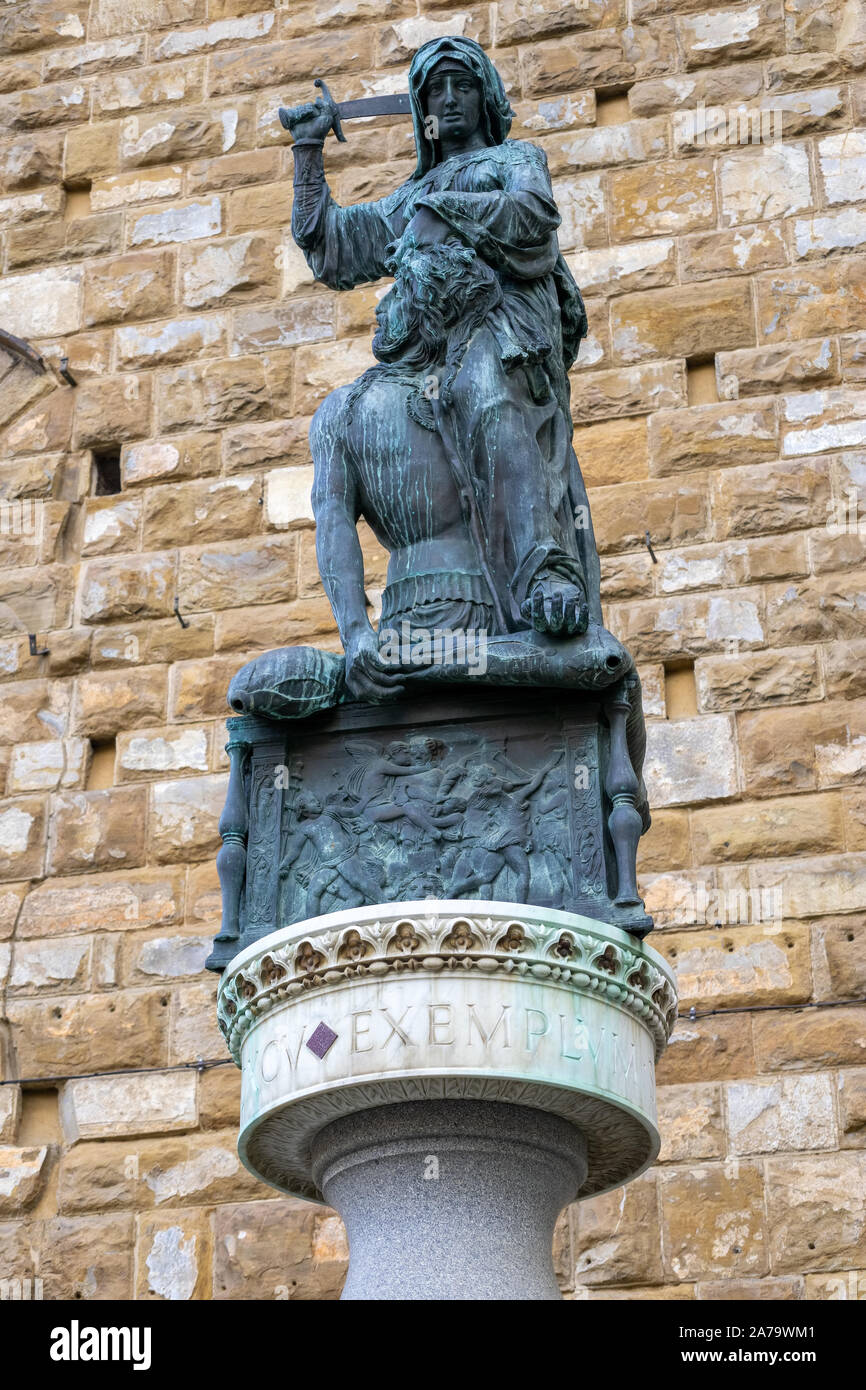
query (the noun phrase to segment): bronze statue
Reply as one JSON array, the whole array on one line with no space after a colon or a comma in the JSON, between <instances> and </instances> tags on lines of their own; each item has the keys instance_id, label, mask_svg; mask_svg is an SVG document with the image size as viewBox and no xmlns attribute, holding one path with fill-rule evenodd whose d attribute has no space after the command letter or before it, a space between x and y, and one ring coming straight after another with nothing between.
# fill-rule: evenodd
<instances>
[{"instance_id":1,"label":"bronze statue","mask_svg":"<svg viewBox=\"0 0 866 1390\"><path fill-rule=\"evenodd\" d=\"M636 884L636 848L650 817L641 775L646 743L639 681L629 652L603 627L599 567L586 493L573 447L568 374L587 326L583 302L557 245L558 214L543 150L507 138L513 114L497 71L477 42L447 37L422 45L410 65L409 98L418 155L416 171L397 191L371 203L341 209L324 179L323 141L340 116L330 95L280 114L295 140L293 234L318 279L338 291L391 275L395 281L378 306L373 367L321 403L311 426L318 566L338 624L345 656L298 646L265 653L239 671L229 689L231 772L218 864L224 895L223 924L208 966L220 970L239 947L288 922L369 903L464 896L533 903L602 918L641 936L651 928ZM368 618L358 521L363 516L390 556L379 629ZM275 789L274 768L286 764L292 774Z\"/></svg>"},{"instance_id":2,"label":"bronze statue","mask_svg":"<svg viewBox=\"0 0 866 1390\"><path fill-rule=\"evenodd\" d=\"M529 142L507 140L512 114L500 77L480 46L470 39L448 37L421 46L410 67L410 99L418 153L416 172L396 192L369 204L342 209L332 199L324 174L323 143L337 116L331 94L281 114L294 137L295 183L292 232L318 279L336 290L394 275L394 284L377 309L376 365L353 384L337 390L319 407L311 428L318 563L345 649L345 659L299 647L270 653L245 667L232 684L229 698L236 711L295 718L346 700L387 701L417 681L594 687L610 686L632 671L631 658L602 625L599 566L587 499L573 447L568 376L587 324L580 293L557 247L558 216L544 152ZM378 634L367 616L362 555L355 526L362 515L391 555ZM446 661L424 653L424 634L481 634L484 670L452 651Z\"/></svg>"}]
</instances>

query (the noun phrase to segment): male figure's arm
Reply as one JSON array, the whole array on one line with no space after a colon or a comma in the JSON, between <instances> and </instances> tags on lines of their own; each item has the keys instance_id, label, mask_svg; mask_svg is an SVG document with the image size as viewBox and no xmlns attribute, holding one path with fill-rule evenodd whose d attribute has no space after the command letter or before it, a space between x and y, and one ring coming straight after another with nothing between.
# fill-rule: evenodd
<instances>
[{"instance_id":1,"label":"male figure's arm","mask_svg":"<svg viewBox=\"0 0 866 1390\"><path fill-rule=\"evenodd\" d=\"M357 531L359 512L356 486L340 448L324 450L316 467L312 499L316 528L316 549L318 568L337 623L346 656L346 684L351 694L360 699L377 703L403 693L399 676L381 665L376 635L367 617L363 555Z\"/></svg>"}]
</instances>

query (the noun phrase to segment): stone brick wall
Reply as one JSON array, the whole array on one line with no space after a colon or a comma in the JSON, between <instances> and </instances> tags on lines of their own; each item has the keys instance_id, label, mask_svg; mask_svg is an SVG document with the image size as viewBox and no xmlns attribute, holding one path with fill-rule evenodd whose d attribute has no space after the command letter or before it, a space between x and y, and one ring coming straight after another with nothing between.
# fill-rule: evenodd
<instances>
[{"instance_id":1,"label":"stone brick wall","mask_svg":"<svg viewBox=\"0 0 866 1390\"><path fill-rule=\"evenodd\" d=\"M866 1006L799 1009L866 995L866 676L866 588L857 493L866 470L866 10L860 0L747 0L710 9L705 0L506 0L461 8L403 0L24 0L0 12L0 326L35 343L53 371L41 377L11 357L0 360L0 973L3 1077L45 1079L0 1091L0 1277L41 1277L46 1297L336 1297L345 1267L344 1236L333 1214L277 1199L247 1176L235 1156L237 1078L232 1068L168 1070L224 1051L214 1024L214 981L200 971L219 911L214 859L225 780L224 691L232 672L256 651L297 641L337 644L314 564L306 427L318 401L367 365L377 285L337 296L315 285L290 239L291 161L276 106L310 97L310 74L325 75L339 98L403 90L411 51L429 36L458 31L481 39L501 67L517 113L513 133L545 147L563 217L561 243L587 296L591 334L573 376L576 437L603 554L608 621L640 657L651 716L650 780L656 821L642 851L643 882L661 928L653 939L679 970L685 1016L659 1072L664 1149L657 1167L630 1187L570 1211L557 1240L562 1284L577 1298L833 1298L866 1296ZM351 125L346 146L329 141L326 160L336 198L347 204L394 188L413 168L408 122ZM741 104L781 125L781 140L742 143ZM368 543L369 586L382 586L384 556ZM65 356L76 386L53 375Z\"/></svg>"}]
</instances>

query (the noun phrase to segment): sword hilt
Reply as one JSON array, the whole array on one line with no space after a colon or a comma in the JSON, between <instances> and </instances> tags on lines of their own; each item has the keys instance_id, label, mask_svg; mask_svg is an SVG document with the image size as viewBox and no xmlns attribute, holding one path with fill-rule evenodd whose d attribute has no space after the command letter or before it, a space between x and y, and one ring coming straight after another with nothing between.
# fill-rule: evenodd
<instances>
[{"instance_id":1,"label":"sword hilt","mask_svg":"<svg viewBox=\"0 0 866 1390\"><path fill-rule=\"evenodd\" d=\"M337 105L333 100L327 86L323 80L318 78L314 80L314 85L320 89L324 98L332 107L334 112L330 128L334 133L338 141L345 143L346 138L343 132L339 112ZM292 131L291 118L303 109L279 107L278 112L279 120L284 129Z\"/></svg>"},{"instance_id":2,"label":"sword hilt","mask_svg":"<svg viewBox=\"0 0 866 1390\"><path fill-rule=\"evenodd\" d=\"M342 129L341 121L337 105L334 101L324 80L317 78L314 81L314 85L320 89L325 100L331 103L334 108L334 115L331 127L338 141L345 143L346 139Z\"/></svg>"}]
</instances>

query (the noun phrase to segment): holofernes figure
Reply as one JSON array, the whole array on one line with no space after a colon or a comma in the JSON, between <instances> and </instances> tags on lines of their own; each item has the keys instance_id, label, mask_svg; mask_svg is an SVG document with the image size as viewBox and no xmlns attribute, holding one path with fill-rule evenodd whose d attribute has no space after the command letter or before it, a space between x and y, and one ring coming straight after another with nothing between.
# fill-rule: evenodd
<instances>
[{"instance_id":1,"label":"holofernes figure","mask_svg":"<svg viewBox=\"0 0 866 1390\"><path fill-rule=\"evenodd\" d=\"M311 425L318 564L340 631L345 657L298 646L265 654L238 672L228 693L233 709L282 719L302 716L347 700L381 702L422 684L448 681L593 689L626 679L632 706L629 739L638 766L643 759L639 685L629 654L602 625L599 564L584 486L573 449L568 376L587 324L580 293L559 251L557 211L544 152L530 142L507 139L513 115L500 76L477 42L455 36L425 43L413 57L409 78L418 167L397 191L374 202L342 209L331 196L324 173L323 143L337 110L329 97L284 113L294 138L295 182L292 231L317 279L339 291L391 275L395 281L376 309L375 366L322 402ZM362 515L391 556L378 633L368 620L362 553L356 527Z\"/></svg>"}]
</instances>

